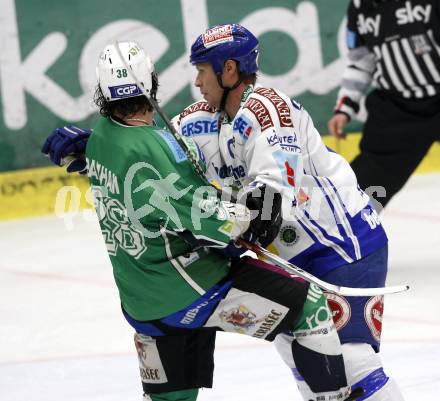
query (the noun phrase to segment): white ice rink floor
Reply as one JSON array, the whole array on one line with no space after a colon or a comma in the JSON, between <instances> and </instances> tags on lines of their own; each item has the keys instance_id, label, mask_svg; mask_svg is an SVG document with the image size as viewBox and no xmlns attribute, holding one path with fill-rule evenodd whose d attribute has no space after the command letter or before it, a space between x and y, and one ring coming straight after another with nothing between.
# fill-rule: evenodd
<instances>
[{"instance_id":1,"label":"white ice rink floor","mask_svg":"<svg viewBox=\"0 0 440 401\"><path fill-rule=\"evenodd\" d=\"M113 283L111 269L96 221L81 214L71 217L69 230L62 219L51 217L0 223L0 401L141 401L141 389L131 329L121 316L116 288ZM410 284L409 293L387 296L384 317L382 355L387 373L396 378L407 401L439 400L440 393L440 174L429 174L414 177L383 213L383 220L390 239L390 266L388 284ZM282 401L301 400L290 372L283 364L271 344L237 335L219 333L217 343L214 389L201 391L199 400Z\"/></svg>"}]
</instances>

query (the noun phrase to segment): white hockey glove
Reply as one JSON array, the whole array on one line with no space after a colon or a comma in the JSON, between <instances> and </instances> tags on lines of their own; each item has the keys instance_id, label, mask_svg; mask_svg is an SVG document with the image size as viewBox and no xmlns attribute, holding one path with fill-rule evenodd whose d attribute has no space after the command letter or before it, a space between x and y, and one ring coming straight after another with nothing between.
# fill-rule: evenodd
<instances>
[{"instance_id":1,"label":"white hockey glove","mask_svg":"<svg viewBox=\"0 0 440 401\"><path fill-rule=\"evenodd\" d=\"M221 201L219 209L217 214L220 219L226 220L230 220L233 224L231 234L231 240L236 240L249 229L251 218L251 214L249 209L245 205L238 203L234 203L225 201Z\"/></svg>"}]
</instances>

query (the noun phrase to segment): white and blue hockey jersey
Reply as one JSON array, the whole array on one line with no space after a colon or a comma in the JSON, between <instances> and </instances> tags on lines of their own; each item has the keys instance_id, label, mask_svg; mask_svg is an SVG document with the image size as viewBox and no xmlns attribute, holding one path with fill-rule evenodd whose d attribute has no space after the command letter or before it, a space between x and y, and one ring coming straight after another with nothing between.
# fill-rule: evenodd
<instances>
[{"instance_id":1,"label":"white and blue hockey jersey","mask_svg":"<svg viewBox=\"0 0 440 401\"><path fill-rule=\"evenodd\" d=\"M283 194L283 223L278 236L268 249L319 277L336 268L357 261L387 244L386 235L376 212L369 202L368 196L358 187L355 175L346 160L325 146L308 113L297 103L279 91L269 88L249 86L244 93L240 109L232 121L224 118L203 101L194 103L173 120L182 135L193 137L205 155L208 168L208 179L217 181L222 185L230 184L231 176L236 186L245 188L259 182L269 185Z\"/></svg>"}]
</instances>

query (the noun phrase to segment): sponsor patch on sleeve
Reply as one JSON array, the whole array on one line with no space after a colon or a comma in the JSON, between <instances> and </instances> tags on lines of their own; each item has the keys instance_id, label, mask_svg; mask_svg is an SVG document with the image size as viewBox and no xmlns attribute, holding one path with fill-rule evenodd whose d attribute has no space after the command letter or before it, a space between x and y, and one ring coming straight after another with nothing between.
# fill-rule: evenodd
<instances>
[{"instance_id":1,"label":"sponsor patch on sleeve","mask_svg":"<svg viewBox=\"0 0 440 401\"><path fill-rule=\"evenodd\" d=\"M290 154L286 152L280 151L282 150L278 150L272 154L279 168L283 178L283 182L284 186L289 187L295 187L295 172L297 168L297 164L298 156L295 154Z\"/></svg>"},{"instance_id":2,"label":"sponsor patch on sleeve","mask_svg":"<svg viewBox=\"0 0 440 401\"><path fill-rule=\"evenodd\" d=\"M233 132L238 132L243 139L246 140L249 136L252 130L252 123L244 114L240 114L234 121L233 128Z\"/></svg>"},{"instance_id":3,"label":"sponsor patch on sleeve","mask_svg":"<svg viewBox=\"0 0 440 401\"><path fill-rule=\"evenodd\" d=\"M205 117L207 118L196 118L188 120L184 120L180 127L182 135L187 137L201 135L218 135L218 120L215 118L211 118Z\"/></svg>"},{"instance_id":4,"label":"sponsor patch on sleeve","mask_svg":"<svg viewBox=\"0 0 440 401\"><path fill-rule=\"evenodd\" d=\"M270 88L258 88L255 92L264 97L268 99L274 106L278 116L279 122L281 127L293 127L293 123L292 121L291 114L289 106L286 102L274 89Z\"/></svg>"},{"instance_id":5,"label":"sponsor patch on sleeve","mask_svg":"<svg viewBox=\"0 0 440 401\"><path fill-rule=\"evenodd\" d=\"M185 153L176 140L170 132L163 130L165 131L161 131L162 133L162 137L170 149L177 163L178 162L179 163L184 161L188 159Z\"/></svg>"},{"instance_id":6,"label":"sponsor patch on sleeve","mask_svg":"<svg viewBox=\"0 0 440 401\"><path fill-rule=\"evenodd\" d=\"M264 104L259 100L254 98L250 98L246 103L244 107L254 114L260 126L262 131L274 126L272 119L268 110Z\"/></svg>"},{"instance_id":7,"label":"sponsor patch on sleeve","mask_svg":"<svg viewBox=\"0 0 440 401\"><path fill-rule=\"evenodd\" d=\"M187 107L180 115L180 119L182 119L189 115L198 111L205 111L211 113L215 113L215 109L209 106L209 104L205 101L199 101Z\"/></svg>"},{"instance_id":8,"label":"sponsor patch on sleeve","mask_svg":"<svg viewBox=\"0 0 440 401\"><path fill-rule=\"evenodd\" d=\"M266 140L269 146L273 146L278 145L280 146L282 150L289 152L296 153L300 153L301 149L297 144L297 135L293 129L290 134L284 134L280 133L278 136L274 129L273 131L267 131L266 136Z\"/></svg>"}]
</instances>

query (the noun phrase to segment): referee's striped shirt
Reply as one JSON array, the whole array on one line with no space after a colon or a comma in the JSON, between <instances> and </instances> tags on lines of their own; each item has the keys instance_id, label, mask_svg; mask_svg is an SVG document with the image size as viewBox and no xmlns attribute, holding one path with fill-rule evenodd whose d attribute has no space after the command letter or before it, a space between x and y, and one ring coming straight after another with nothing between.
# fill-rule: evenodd
<instances>
[{"instance_id":1,"label":"referee's striped shirt","mask_svg":"<svg viewBox=\"0 0 440 401\"><path fill-rule=\"evenodd\" d=\"M351 117L359 110L359 100L371 84L383 90L388 91L407 99L420 99L440 95L440 47L439 43L440 29L440 0L428 0L384 1L375 6L371 0L352 1L349 8L347 40L349 48L348 58L349 62L344 72L335 111L343 111Z\"/></svg>"}]
</instances>

